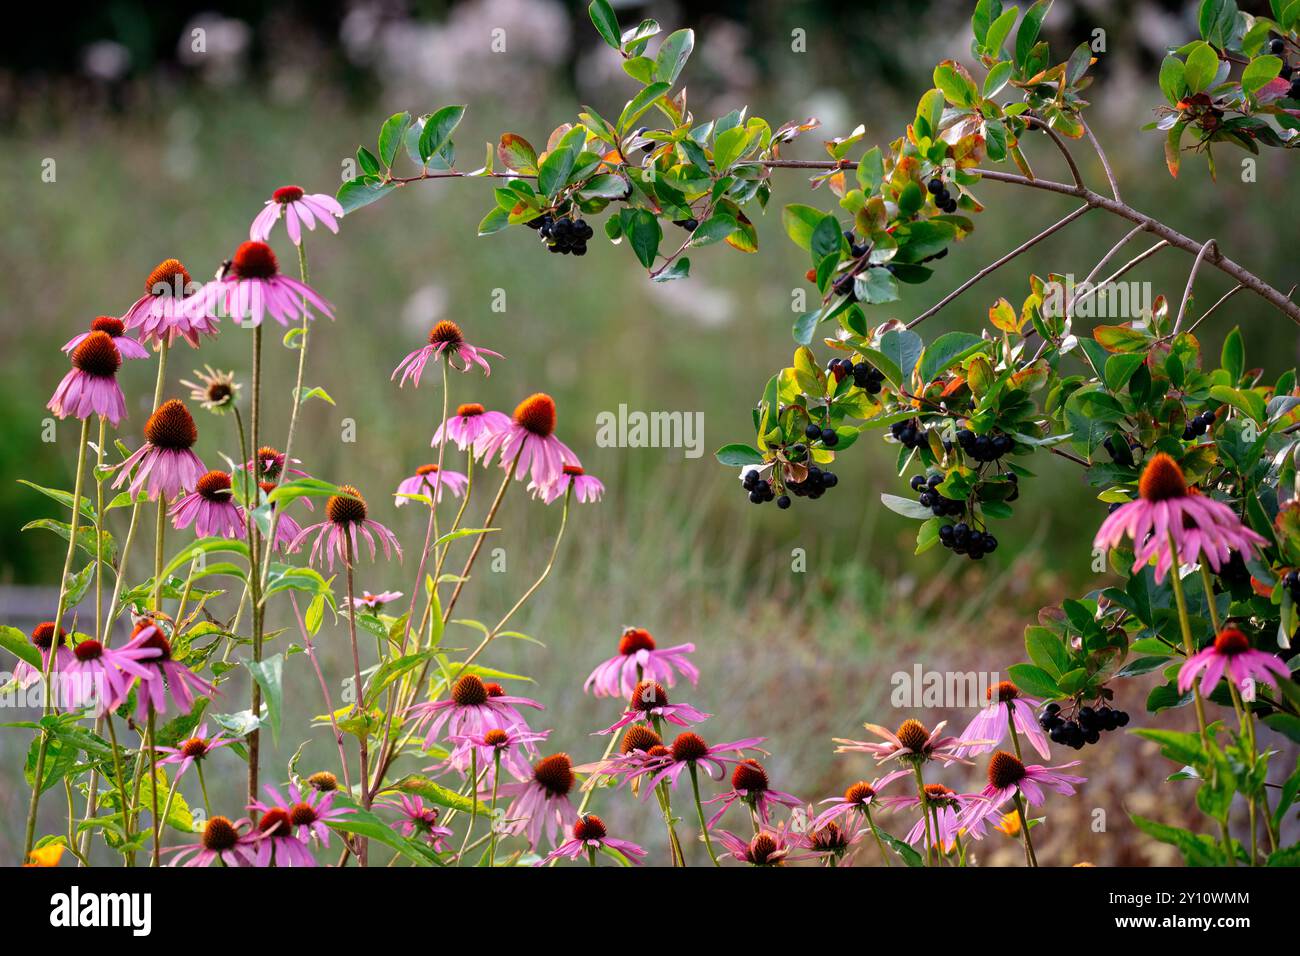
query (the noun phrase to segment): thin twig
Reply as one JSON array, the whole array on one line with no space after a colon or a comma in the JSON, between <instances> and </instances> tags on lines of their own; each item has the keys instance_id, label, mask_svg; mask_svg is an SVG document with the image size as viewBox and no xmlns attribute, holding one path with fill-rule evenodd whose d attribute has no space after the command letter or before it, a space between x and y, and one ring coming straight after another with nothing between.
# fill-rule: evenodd
<instances>
[{"instance_id":1,"label":"thin twig","mask_svg":"<svg viewBox=\"0 0 1300 956\"><path fill-rule=\"evenodd\" d=\"M1111 189L1113 198L1118 202L1122 202L1117 181L1107 157L1100 143L1087 123L1080 119L1086 135L1098 156Z\"/></svg>"},{"instance_id":2,"label":"thin twig","mask_svg":"<svg viewBox=\"0 0 1300 956\"><path fill-rule=\"evenodd\" d=\"M1189 274L1180 306L1172 331L1176 335L1181 328L1197 274L1204 259L1210 250L1215 247L1215 240L1211 238L1202 245L1194 261Z\"/></svg>"},{"instance_id":3,"label":"thin twig","mask_svg":"<svg viewBox=\"0 0 1300 956\"><path fill-rule=\"evenodd\" d=\"M1047 123L1038 117L1031 114L1027 114L1021 117L1031 125L1037 127L1047 134L1056 146L1068 165L1076 187L1080 189L1086 189L1083 179L1076 163L1068 148L1053 128Z\"/></svg>"}]
</instances>

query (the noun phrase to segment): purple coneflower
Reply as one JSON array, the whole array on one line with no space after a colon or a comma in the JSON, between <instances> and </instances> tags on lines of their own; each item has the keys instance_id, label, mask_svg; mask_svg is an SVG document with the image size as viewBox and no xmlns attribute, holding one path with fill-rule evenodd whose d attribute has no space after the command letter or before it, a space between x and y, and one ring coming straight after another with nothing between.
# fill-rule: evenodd
<instances>
[{"instance_id":1,"label":"purple coneflower","mask_svg":"<svg viewBox=\"0 0 1300 956\"><path fill-rule=\"evenodd\" d=\"M493 729L504 727L527 728L527 723L515 707L522 706L543 709L541 704L532 699L492 693L490 688L476 675L464 674L455 681L447 699L423 702L409 708L408 713L417 716L416 729L421 730L428 724L424 745L425 749L432 748L443 726L447 726L449 735L479 735Z\"/></svg>"},{"instance_id":2,"label":"purple coneflower","mask_svg":"<svg viewBox=\"0 0 1300 956\"><path fill-rule=\"evenodd\" d=\"M1248 555L1265 542L1262 537L1244 525L1231 508L1187 486L1182 470L1170 456L1162 452L1153 456L1144 469L1139 484L1139 498L1122 505L1103 522L1094 539L1094 547L1114 548L1127 536L1133 540L1135 548L1134 572L1156 556L1155 581L1161 583L1176 559L1183 564L1196 564L1203 558L1216 573L1230 558L1232 549Z\"/></svg>"},{"instance_id":3,"label":"purple coneflower","mask_svg":"<svg viewBox=\"0 0 1300 956\"><path fill-rule=\"evenodd\" d=\"M395 380L401 375L399 387L404 386L408 378L417 388L422 374L430 359L445 357L449 367L468 373L474 364L480 366L490 376L490 366L483 356L502 357L500 353L484 348L471 345L465 339L461 328L452 321L444 320L438 322L430 331L427 345L409 353L394 370L390 380ZM455 362L456 357L461 358L463 364L459 369Z\"/></svg>"},{"instance_id":4,"label":"purple coneflower","mask_svg":"<svg viewBox=\"0 0 1300 956\"><path fill-rule=\"evenodd\" d=\"M1248 637L1241 630L1231 626L1219 632L1213 643L1192 656L1183 664L1178 673L1178 689L1184 693L1191 689L1199 673L1201 694L1209 695L1225 674L1238 691L1253 692L1254 682L1261 681L1277 688L1277 678L1290 679L1290 668L1276 655L1252 648Z\"/></svg>"},{"instance_id":5,"label":"purple coneflower","mask_svg":"<svg viewBox=\"0 0 1300 956\"><path fill-rule=\"evenodd\" d=\"M219 414L224 414L235 406L241 386L235 379L233 371L223 372L206 365L202 371L196 369L193 373L197 381L181 380L180 384L190 389L190 399L206 410Z\"/></svg>"},{"instance_id":6,"label":"purple coneflower","mask_svg":"<svg viewBox=\"0 0 1300 956\"><path fill-rule=\"evenodd\" d=\"M72 368L61 381L46 406L60 418L71 416L83 420L94 414L102 416L115 426L126 416L125 399L115 377L123 359L111 336L102 331L95 331L88 334L71 352Z\"/></svg>"},{"instance_id":7,"label":"purple coneflower","mask_svg":"<svg viewBox=\"0 0 1300 956\"><path fill-rule=\"evenodd\" d=\"M1043 786L1067 796L1075 793L1075 785L1085 782L1086 778L1062 773L1061 770L1078 765L1080 761L1076 760L1056 767L1049 767L1035 764L1027 765L1013 755L1004 751L996 751L990 759L988 770L988 784L977 796L983 799L968 803L960 813L960 825L977 837L982 835L984 825L990 816L998 812L1007 801L1021 793L1031 805L1043 805L1045 798Z\"/></svg>"},{"instance_id":8,"label":"purple coneflower","mask_svg":"<svg viewBox=\"0 0 1300 956\"><path fill-rule=\"evenodd\" d=\"M566 463L580 464L576 455L554 435L556 420L556 408L553 398L540 391L520 402L508 427L487 436L476 450L486 459L498 454L501 467L509 470L513 464L515 477L522 480L527 474L538 487L549 485L561 476Z\"/></svg>"},{"instance_id":9,"label":"purple coneflower","mask_svg":"<svg viewBox=\"0 0 1300 956\"><path fill-rule=\"evenodd\" d=\"M275 253L263 242L248 241L240 245L229 265L220 277L205 285L186 303L191 316L229 315L238 324L248 319L256 328L267 314L284 326L300 318L312 318L311 306L333 319L332 306L311 287L298 280L280 273Z\"/></svg>"},{"instance_id":10,"label":"purple coneflower","mask_svg":"<svg viewBox=\"0 0 1300 956\"><path fill-rule=\"evenodd\" d=\"M148 419L144 427L145 443L118 466L119 474L113 483L114 488L120 487L135 470L128 489L136 497L142 489L147 491L148 498L155 501L160 495L167 501L182 492L193 491L206 470L202 462L192 450L198 436L196 424L183 403L175 398L163 403Z\"/></svg>"},{"instance_id":11,"label":"purple coneflower","mask_svg":"<svg viewBox=\"0 0 1300 956\"><path fill-rule=\"evenodd\" d=\"M526 489L548 505L565 495L571 487L575 498L581 503L595 502L599 501L605 490L603 483L593 476L586 474L580 465L564 464L560 477L548 485L540 486L531 481Z\"/></svg>"},{"instance_id":12,"label":"purple coneflower","mask_svg":"<svg viewBox=\"0 0 1300 956\"><path fill-rule=\"evenodd\" d=\"M571 838L558 846L546 857L535 862L533 866L541 866L561 858L577 859L586 854L595 866L595 854L603 849L615 852L629 863L640 864L647 851L635 843L608 837L606 827L601 818L593 814L584 814L572 824Z\"/></svg>"},{"instance_id":13,"label":"purple coneflower","mask_svg":"<svg viewBox=\"0 0 1300 956\"><path fill-rule=\"evenodd\" d=\"M251 833L241 834L239 830L251 824L247 818L234 822L223 816L214 816L206 822L198 843L175 847L164 848L162 852L175 855L170 862L171 866L183 865L187 867L197 867L208 866L219 859L225 866L250 867L266 865L258 862L257 837Z\"/></svg>"},{"instance_id":14,"label":"purple coneflower","mask_svg":"<svg viewBox=\"0 0 1300 956\"><path fill-rule=\"evenodd\" d=\"M164 686L169 690L173 701L184 715L193 709L195 694L212 698L217 692L216 687L173 659L171 644L155 621L146 618L139 621L123 650L156 650L156 655L142 661L144 667L157 669L152 679L142 681L138 691L135 717L137 722L142 722L147 718L150 707L158 714L166 713Z\"/></svg>"},{"instance_id":15,"label":"purple coneflower","mask_svg":"<svg viewBox=\"0 0 1300 956\"><path fill-rule=\"evenodd\" d=\"M353 809L333 806L337 790L323 791L314 788L307 792L300 789L292 780L288 785L289 795L287 799L270 785L263 785L270 802L257 801L249 807L264 815L280 810L287 816L288 832L303 841L311 840L322 846L329 846L329 822L342 819L354 813Z\"/></svg>"},{"instance_id":16,"label":"purple coneflower","mask_svg":"<svg viewBox=\"0 0 1300 956\"><path fill-rule=\"evenodd\" d=\"M161 765L170 764L177 764L175 775L177 779L184 774L187 769L197 761L202 761L211 753L217 749L235 744L238 740L226 736L224 731L220 731L213 737L208 737L208 726L206 723L199 726L192 736L180 742L177 747L155 746L155 750L168 755L157 762Z\"/></svg>"},{"instance_id":17,"label":"purple coneflower","mask_svg":"<svg viewBox=\"0 0 1300 956\"><path fill-rule=\"evenodd\" d=\"M402 793L398 800L391 799L380 801L398 810L402 818L396 825L398 830L407 838L421 837L436 853L447 849L446 841L454 834L449 827L438 825L439 811L436 807L427 807L421 797Z\"/></svg>"},{"instance_id":18,"label":"purple coneflower","mask_svg":"<svg viewBox=\"0 0 1300 956\"><path fill-rule=\"evenodd\" d=\"M732 789L715 797L702 801L706 805L721 802L720 806L706 824L711 829L734 803L739 802L748 808L764 824L770 823L770 814L775 806L780 805L792 808L801 806L802 802L791 794L771 789L765 768L756 759L746 758L737 763L733 770L731 779Z\"/></svg>"},{"instance_id":19,"label":"purple coneflower","mask_svg":"<svg viewBox=\"0 0 1300 956\"><path fill-rule=\"evenodd\" d=\"M849 853L866 833L867 829L849 830L833 820L820 826L815 826L807 833L794 835L794 841L814 854L829 857L831 865L843 865Z\"/></svg>"},{"instance_id":20,"label":"purple coneflower","mask_svg":"<svg viewBox=\"0 0 1300 956\"><path fill-rule=\"evenodd\" d=\"M523 754L537 754L536 744L548 738L551 731L533 731L523 725L515 725L507 728L495 727L479 733L451 734L448 739L456 745L447 760L430 771L451 767L464 775L473 764L480 771L483 787L490 787L494 779L494 769L499 755L501 765L515 780L526 781L531 774L531 768Z\"/></svg>"},{"instance_id":21,"label":"purple coneflower","mask_svg":"<svg viewBox=\"0 0 1300 956\"><path fill-rule=\"evenodd\" d=\"M12 674L17 687L25 688L42 679L44 668L48 666L51 649L57 644L61 647L68 632L64 629L59 627L57 643L55 639L55 622L46 621L37 624L30 634L29 641L39 652L43 670L39 671L25 660L19 658Z\"/></svg>"},{"instance_id":22,"label":"purple coneflower","mask_svg":"<svg viewBox=\"0 0 1300 956\"><path fill-rule=\"evenodd\" d=\"M468 484L468 477L462 473L447 469L440 469L437 464L426 464L418 467L415 474L402 480L397 487L395 494L395 506L400 507L408 503L413 495L427 495L435 502L440 502L444 487L456 497L462 497Z\"/></svg>"},{"instance_id":23,"label":"purple coneflower","mask_svg":"<svg viewBox=\"0 0 1300 956\"><path fill-rule=\"evenodd\" d=\"M158 672L144 665L161 653L157 647L131 646L108 648L95 639L86 638L71 648L61 644L58 648L55 665L61 676L60 689L61 704L68 710L92 705L94 716L98 717L117 709L127 696L134 681L139 678L143 685L158 678Z\"/></svg>"},{"instance_id":24,"label":"purple coneflower","mask_svg":"<svg viewBox=\"0 0 1300 956\"><path fill-rule=\"evenodd\" d=\"M122 358L127 359L144 359L149 357L149 350L125 333L125 323L121 319L108 316L99 316L93 320L89 330L75 336L63 346L62 351L70 354L88 337L94 332L101 331L109 335Z\"/></svg>"},{"instance_id":25,"label":"purple coneflower","mask_svg":"<svg viewBox=\"0 0 1300 956\"><path fill-rule=\"evenodd\" d=\"M896 770L870 782L860 780L846 788L843 796L825 799L821 803L830 805L827 809L818 814L811 824L812 829L816 830L841 817L846 817L856 812L865 816L873 805L878 802L879 791L895 779L912 775L910 770Z\"/></svg>"},{"instance_id":26,"label":"purple coneflower","mask_svg":"<svg viewBox=\"0 0 1300 956\"><path fill-rule=\"evenodd\" d=\"M537 849L544 829L548 840L554 848L557 844L557 834L561 834L564 827L577 821L577 812L568 798L576 781L572 764L568 754L558 753L543 758L534 764L531 779L523 782L502 784L498 790L500 795L514 797L505 814L507 826L504 832L515 834L524 833L532 848Z\"/></svg>"},{"instance_id":27,"label":"purple coneflower","mask_svg":"<svg viewBox=\"0 0 1300 956\"><path fill-rule=\"evenodd\" d=\"M262 446L258 450L254 458L244 463L244 469L252 471L256 468L258 481L278 482L283 476L310 477L309 472L293 467L301 463L300 459L287 460L284 453L271 446Z\"/></svg>"},{"instance_id":28,"label":"purple coneflower","mask_svg":"<svg viewBox=\"0 0 1300 956\"><path fill-rule=\"evenodd\" d=\"M134 302L122 318L127 330L138 329L141 341L158 345L173 343L177 338L183 338L193 347L198 347L200 335L215 335L217 331L216 321L206 315L190 313L191 297L197 288L186 269L178 259L170 258L158 264L145 281L145 294Z\"/></svg>"},{"instance_id":29,"label":"purple coneflower","mask_svg":"<svg viewBox=\"0 0 1300 956\"><path fill-rule=\"evenodd\" d=\"M885 743L876 743L838 738L833 739L839 745L835 753L862 752L872 754L881 763L896 758L917 763L940 759L946 765L951 762L972 763L960 756L959 750L972 742L953 737L941 736L946 720L937 724L933 731L929 731L917 720L909 718L902 723L896 733L876 724L864 723L865 728L883 739Z\"/></svg>"},{"instance_id":30,"label":"purple coneflower","mask_svg":"<svg viewBox=\"0 0 1300 956\"><path fill-rule=\"evenodd\" d=\"M957 750L959 756L971 756L990 751L1004 740L1008 731L1008 719L1013 722L1016 731L1025 735L1038 753L1045 759L1051 757L1048 740L1034 712L1042 702L1023 696L1016 684L1004 680L986 691L990 703L979 712L960 736L969 743Z\"/></svg>"},{"instance_id":31,"label":"purple coneflower","mask_svg":"<svg viewBox=\"0 0 1300 956\"><path fill-rule=\"evenodd\" d=\"M354 599L344 598L342 606L347 609L355 607L377 612L385 605L402 597L402 592L392 591L386 591L375 594L365 590L360 596Z\"/></svg>"},{"instance_id":32,"label":"purple coneflower","mask_svg":"<svg viewBox=\"0 0 1300 956\"><path fill-rule=\"evenodd\" d=\"M696 649L692 642L659 649L653 636L644 628L628 627L620 636L617 655L603 662L594 669L584 683L584 690L590 690L596 697L630 696L639 680L644 679L656 681L669 687L674 685L677 672L694 684L698 684L699 671L686 657Z\"/></svg>"},{"instance_id":33,"label":"purple coneflower","mask_svg":"<svg viewBox=\"0 0 1300 956\"><path fill-rule=\"evenodd\" d=\"M697 734L688 731L678 735L670 748L652 747L648 753L651 758L639 771L628 774L628 781L644 775L650 777L649 784L645 789L646 794L666 779L674 788L679 777L691 767L701 767L712 777L719 780L724 775L728 764L738 764L743 758L743 751L756 749L756 745L766 739L762 737L747 738L711 746Z\"/></svg>"},{"instance_id":34,"label":"purple coneflower","mask_svg":"<svg viewBox=\"0 0 1300 956\"><path fill-rule=\"evenodd\" d=\"M244 511L233 499L230 474L214 470L206 472L195 484L194 490L180 497L170 511L175 529L182 530L193 524L196 535L200 537L222 537L241 540L246 534Z\"/></svg>"},{"instance_id":35,"label":"purple coneflower","mask_svg":"<svg viewBox=\"0 0 1300 956\"><path fill-rule=\"evenodd\" d=\"M582 786L585 791L595 787L602 776L634 778L670 754L658 733L645 724L633 724L627 728L616 754L598 761L575 768L577 772L590 774Z\"/></svg>"},{"instance_id":36,"label":"purple coneflower","mask_svg":"<svg viewBox=\"0 0 1300 956\"><path fill-rule=\"evenodd\" d=\"M252 241L266 242L276 222L283 218L290 238L294 245L301 245L301 225L314 230L316 222L320 222L333 233L338 234L338 225L334 218L343 218L344 210L335 198L327 194L305 194L303 189L294 184L277 188L251 224L249 235Z\"/></svg>"},{"instance_id":37,"label":"purple coneflower","mask_svg":"<svg viewBox=\"0 0 1300 956\"><path fill-rule=\"evenodd\" d=\"M946 853L950 851L963 830L961 815L964 810L985 802L980 796L969 794L960 794L945 786L938 784L925 784L924 788L926 805L919 819L905 837L905 842L914 846L927 840L927 815L930 821L929 836L933 844ZM921 808L921 797L917 794L884 796L878 800L881 807L886 809ZM976 838L982 836L982 829L971 833Z\"/></svg>"},{"instance_id":38,"label":"purple coneflower","mask_svg":"<svg viewBox=\"0 0 1300 956\"><path fill-rule=\"evenodd\" d=\"M681 727L688 727L693 723L708 719L711 715L700 711L689 704L670 704L663 685L654 681L641 681L634 686L625 711L615 724L597 733L604 735L611 734L635 722L653 722L659 718Z\"/></svg>"},{"instance_id":39,"label":"purple coneflower","mask_svg":"<svg viewBox=\"0 0 1300 956\"><path fill-rule=\"evenodd\" d=\"M496 433L510 429L511 418L502 412L485 410L484 406L477 403L469 403L458 406L456 413L437 427L430 445L436 448L448 438L455 442L459 450L463 451L473 445L476 458L482 452L480 446L485 439Z\"/></svg>"},{"instance_id":40,"label":"purple coneflower","mask_svg":"<svg viewBox=\"0 0 1300 956\"><path fill-rule=\"evenodd\" d=\"M347 564L348 544L354 558L359 554L358 537L363 538L368 543L372 561L376 555L376 536L382 545L386 558L390 559L394 550L400 560L402 552L396 537L390 529L368 517L367 504L355 487L343 485L339 487L340 494L329 497L325 508L326 520L302 529L289 546L288 551L297 551L309 536L316 535L310 554L310 563L316 563L324 553L329 570L333 570L335 556Z\"/></svg>"},{"instance_id":41,"label":"purple coneflower","mask_svg":"<svg viewBox=\"0 0 1300 956\"><path fill-rule=\"evenodd\" d=\"M717 834L718 839L736 860L756 866L783 866L793 848L782 829L773 830L763 829L748 841L729 831L719 830Z\"/></svg>"},{"instance_id":42,"label":"purple coneflower","mask_svg":"<svg viewBox=\"0 0 1300 956\"><path fill-rule=\"evenodd\" d=\"M271 806L266 809L256 821L256 865L263 868L273 864L278 867L316 867L316 860L307 843L294 835L295 827L288 810L281 806ZM257 809L266 806L260 802L254 802L249 809Z\"/></svg>"}]
</instances>

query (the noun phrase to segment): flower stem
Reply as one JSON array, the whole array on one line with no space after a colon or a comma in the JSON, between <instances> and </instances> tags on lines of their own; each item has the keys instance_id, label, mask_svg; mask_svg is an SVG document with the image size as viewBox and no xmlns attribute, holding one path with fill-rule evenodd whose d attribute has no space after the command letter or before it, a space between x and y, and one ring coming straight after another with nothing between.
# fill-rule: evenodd
<instances>
[{"instance_id":1,"label":"flower stem","mask_svg":"<svg viewBox=\"0 0 1300 956\"><path fill-rule=\"evenodd\" d=\"M471 809L470 818L457 859L458 865L462 860L477 818L478 796L477 746L470 746L470 772L469 776L470 788L469 797L471 801Z\"/></svg>"},{"instance_id":2,"label":"flower stem","mask_svg":"<svg viewBox=\"0 0 1300 956\"><path fill-rule=\"evenodd\" d=\"M693 795L704 844L712 861L715 866L721 866L712 844L702 805L696 764L692 761L688 767L691 779Z\"/></svg>"},{"instance_id":3,"label":"flower stem","mask_svg":"<svg viewBox=\"0 0 1300 956\"><path fill-rule=\"evenodd\" d=\"M354 667L354 713L362 710L363 692L359 652L354 612L348 614L349 633ZM369 808L369 798L365 782L368 777L368 731L363 722L362 731L358 734L359 746L359 776L363 806ZM354 570L354 550L352 546L351 529L345 527L343 536L344 542L348 606L355 609ZM358 836L356 840L358 865L363 867L367 866L367 840Z\"/></svg>"},{"instance_id":4,"label":"flower stem","mask_svg":"<svg viewBox=\"0 0 1300 956\"><path fill-rule=\"evenodd\" d=\"M502 753L501 747L496 747L494 751L494 769L490 811L490 829L491 833L487 866L490 868L495 866L495 853L498 835L499 823L497 817L497 805Z\"/></svg>"},{"instance_id":5,"label":"flower stem","mask_svg":"<svg viewBox=\"0 0 1300 956\"><path fill-rule=\"evenodd\" d=\"M880 837L879 832L872 818L870 805L865 805L863 810L868 826L871 831L886 867L893 866L883 842Z\"/></svg>"},{"instance_id":6,"label":"flower stem","mask_svg":"<svg viewBox=\"0 0 1300 956\"><path fill-rule=\"evenodd\" d=\"M208 796L202 763L202 759L194 761L197 772L201 791L204 803L205 812L210 818L211 810L211 803Z\"/></svg>"},{"instance_id":7,"label":"flower stem","mask_svg":"<svg viewBox=\"0 0 1300 956\"><path fill-rule=\"evenodd\" d=\"M1038 865L1030 834L1030 827L1021 794L1017 791L1013 796L1020 823L1024 844L1027 866L1036 868Z\"/></svg>"},{"instance_id":8,"label":"flower stem","mask_svg":"<svg viewBox=\"0 0 1300 956\"><path fill-rule=\"evenodd\" d=\"M261 572L260 535L255 521L249 525L249 540L250 572L249 581L253 632L252 639L252 654L254 663L260 663L262 658L262 627L263 613L260 604L260 576ZM257 450L260 446L261 402L262 327L260 323L254 327L250 409L250 444L255 481L260 478L260 463L257 458ZM254 803L257 797L260 757L260 727L254 726L247 738L248 765L247 784L248 804ZM250 710L254 721L259 721L261 712L261 685L252 679L250 693Z\"/></svg>"},{"instance_id":9,"label":"flower stem","mask_svg":"<svg viewBox=\"0 0 1300 956\"><path fill-rule=\"evenodd\" d=\"M150 780L153 851L151 866L157 868L160 864L161 842L161 822L159 810L156 753L155 745L156 725L155 709L150 704L147 717L147 740L145 745L148 750Z\"/></svg>"},{"instance_id":10,"label":"flower stem","mask_svg":"<svg viewBox=\"0 0 1300 956\"><path fill-rule=\"evenodd\" d=\"M926 851L925 860L926 866L930 866L933 841L930 816L928 810L928 804L922 772L919 763L914 763L913 768L916 781L919 803L923 816L925 827L925 845Z\"/></svg>"},{"instance_id":11,"label":"flower stem","mask_svg":"<svg viewBox=\"0 0 1300 956\"><path fill-rule=\"evenodd\" d=\"M118 743L114 724L111 713L107 713L105 717L111 745L116 779L118 786L119 798L123 824L123 844L129 844L132 839L130 810L128 802L123 764L121 758L121 749ZM126 863L130 865L132 859L130 855L125 855Z\"/></svg>"},{"instance_id":12,"label":"flower stem","mask_svg":"<svg viewBox=\"0 0 1300 956\"><path fill-rule=\"evenodd\" d=\"M161 610L162 594L162 578L163 572L167 505L165 495L160 492L158 498L155 540L154 584L150 604L151 609L155 611Z\"/></svg>"}]
</instances>

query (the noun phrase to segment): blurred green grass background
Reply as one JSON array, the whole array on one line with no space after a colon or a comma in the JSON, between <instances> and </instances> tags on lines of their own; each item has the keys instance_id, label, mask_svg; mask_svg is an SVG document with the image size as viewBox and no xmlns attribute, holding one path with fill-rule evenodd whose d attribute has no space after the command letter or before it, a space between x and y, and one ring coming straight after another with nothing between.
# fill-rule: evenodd
<instances>
[{"instance_id":1,"label":"blurred green grass background","mask_svg":"<svg viewBox=\"0 0 1300 956\"><path fill-rule=\"evenodd\" d=\"M536 389L557 397L560 434L609 488L603 504L577 507L557 572L516 624L549 646L502 645L489 662L535 676L557 746L590 760L604 742L583 735L612 721L612 706L578 693L587 670L612 651L622 625L644 625L666 642L696 641L706 678L701 689L678 694L717 714L708 731L717 738L768 733L774 785L812 799L833 794L868 768L831 755L830 736L852 736L863 718L894 725L907 715L888 712L889 675L919 662L928 669L997 670L1018 659L1020 631L1040 605L1100 584L1088 571L1090 536L1105 512L1070 464L1040 455L1014 520L995 527L1003 546L980 567L939 550L913 558L913 525L879 506L879 492L904 493L887 445L863 439L839 460L840 487L821 501L755 509L710 452L727 441L749 440L749 405L791 352L791 296L807 264L779 227L783 202L834 203L792 171L779 171L755 256L716 246L693 254L691 280L652 286L627 250L596 239L584 260L548 256L523 229L479 240L473 227L492 202L485 182L421 183L344 219L338 238L317 231L308 238L312 284L336 304L338 320L314 325L306 384L325 387L336 404L308 403L297 451L314 475L356 484L412 551L424 532L415 508L394 510L384 494L426 459L441 400L434 376L418 391L389 384L390 371L440 317L457 321L472 342L506 353L489 377L455 376L450 399L506 409ZM484 143L515 131L539 146L584 103L614 114L633 86L602 53L583 11L540 0L498 0L387 11L365 5L224 12L249 28L247 51L222 67L170 55L191 21L127 3L80 50L110 38L134 57L121 75L95 78L91 55L61 71L15 61L0 87L0 210L0 401L8 412L0 446L0 584L50 583L63 553L48 533L17 531L50 505L14 479L69 488L76 425L60 424L56 445L40 442L45 402L68 365L58 347L97 315L122 313L159 259L177 255L203 280L234 250L269 191L286 182L333 193L345 159L394 111L426 112L455 101L471 107L457 135L461 167L479 166ZM815 114L827 122L786 155L817 159L820 141L866 123L869 143L898 136L940 57L968 58L966 3L768 3L619 6L622 20L656 15L667 28L697 27L697 50L685 76L697 119L743 105L774 123ZM1160 137L1138 131L1159 99L1153 65L1161 29L1181 41L1189 5L1108 3L1059 10L1047 23L1058 57L1100 24L1109 30L1092 115L1129 202L1197 238L1214 237L1228 254L1285 290L1294 272L1287 157L1274 150L1258 160L1258 182L1242 183L1234 154L1221 157L1218 184L1194 161L1175 185L1163 168ZM1082 800L1052 807L1053 862L1165 862L1161 848L1135 847L1121 808L1178 813L1181 803L1135 738L1088 749L1084 771L1104 775ZM871 316L908 318L1071 208L1068 200L989 183L976 191L989 208L931 282ZM1029 271L1084 274L1128 226L1097 211L973 289L929 323L927 331L978 330L995 298L1023 299ZM506 573L480 576L460 608L468 616L494 620L541 568L558 513L519 498L506 505ZM618 409L703 411L706 457L687 461L679 450L595 448L596 414ZM1255 296L1239 294L1201 334L1208 350L1240 324L1251 360L1277 372L1296 360L1296 331ZM227 322L218 340L172 352L169 396L198 364L235 370L247 387L250 334ZM0 737L0 854L10 848L26 797L18 771L27 740ZM286 676L293 708L271 769L295 751L306 716L321 712L314 679L299 656ZM273 346L267 359L268 443L282 443L295 354ZM134 448L151 399L154 364L135 362L121 373L131 413L122 438ZM1134 275L1177 301L1191 260L1167 250ZM212 467L235 447L232 422L199 414L200 453ZM359 588L410 590L415 568L381 564L358 572ZM330 678L345 674L344 630L327 626L321 648ZM511 46L495 59L478 51L483 28L504 23ZM1067 175L1045 140L1028 144L1037 170L1056 179ZM1113 839L1097 839L1083 817L1095 805L1110 809ZM1208 269L1196 285L1202 309L1229 287ZM332 743L316 739L304 763L333 768ZM659 829L643 809L633 832L653 844ZM633 826L627 799L614 798L608 815ZM294 255L281 230L273 241L288 272ZM806 30L809 53L790 52L791 29ZM233 800L241 784L234 772L213 788ZM1080 149L1085 178L1102 184L1101 169ZM793 548L807 551L807 573L791 573ZM356 421L356 444L341 441L345 419ZM44 160L56 161L57 181L41 181ZM505 290L506 311L492 311L494 290Z\"/></svg>"}]
</instances>

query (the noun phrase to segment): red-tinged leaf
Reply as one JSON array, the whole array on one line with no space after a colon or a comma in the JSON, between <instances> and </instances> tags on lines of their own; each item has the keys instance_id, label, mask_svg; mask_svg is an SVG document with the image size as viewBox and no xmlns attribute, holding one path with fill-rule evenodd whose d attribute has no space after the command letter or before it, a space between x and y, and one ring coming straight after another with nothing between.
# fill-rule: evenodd
<instances>
[{"instance_id":1,"label":"red-tinged leaf","mask_svg":"<svg viewBox=\"0 0 1300 956\"><path fill-rule=\"evenodd\" d=\"M1001 298L988 310L989 320L994 327L1002 331L1010 333L1018 333L1023 325L1023 319L1017 315L1014 308L1006 298Z\"/></svg>"},{"instance_id":2,"label":"red-tinged leaf","mask_svg":"<svg viewBox=\"0 0 1300 956\"><path fill-rule=\"evenodd\" d=\"M537 158L535 150L527 140L517 134L506 133L501 136L497 149L497 155L504 166L513 171L527 175L537 175Z\"/></svg>"},{"instance_id":3,"label":"red-tinged leaf","mask_svg":"<svg viewBox=\"0 0 1300 956\"><path fill-rule=\"evenodd\" d=\"M1133 352L1147 348L1149 340L1146 334L1127 326L1103 326L1094 327L1093 334L1094 338L1108 351L1118 353Z\"/></svg>"},{"instance_id":4,"label":"red-tinged leaf","mask_svg":"<svg viewBox=\"0 0 1300 956\"><path fill-rule=\"evenodd\" d=\"M1187 125L1185 121L1180 121L1171 128L1166 138L1165 145L1165 156L1167 167L1172 177L1177 178L1179 172L1181 159L1180 146L1182 135Z\"/></svg>"}]
</instances>

